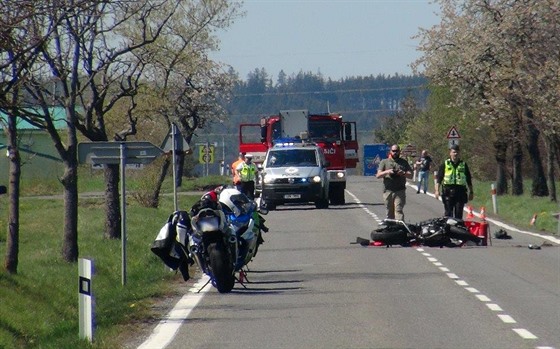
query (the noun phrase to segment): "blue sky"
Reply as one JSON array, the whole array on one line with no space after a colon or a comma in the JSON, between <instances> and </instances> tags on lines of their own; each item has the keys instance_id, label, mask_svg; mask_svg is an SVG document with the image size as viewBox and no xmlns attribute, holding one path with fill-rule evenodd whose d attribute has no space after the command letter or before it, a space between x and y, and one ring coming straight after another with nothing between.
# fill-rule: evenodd
<instances>
[{"instance_id":1,"label":"blue sky","mask_svg":"<svg viewBox=\"0 0 560 349\"><path fill-rule=\"evenodd\" d=\"M247 16L238 19L227 31L219 33L221 51L211 54L212 58L230 65L238 72L241 78L245 80L248 73L256 68L265 68L275 82L281 68L288 75L296 74L300 71L316 73L320 72L326 78L339 79L350 76L409 74L413 73L409 65L421 55L416 49L418 41L410 38L418 33L418 27L427 28L439 23L438 6L428 1L410 0L255 0L245 0L243 6Z\"/></svg>"}]
</instances>

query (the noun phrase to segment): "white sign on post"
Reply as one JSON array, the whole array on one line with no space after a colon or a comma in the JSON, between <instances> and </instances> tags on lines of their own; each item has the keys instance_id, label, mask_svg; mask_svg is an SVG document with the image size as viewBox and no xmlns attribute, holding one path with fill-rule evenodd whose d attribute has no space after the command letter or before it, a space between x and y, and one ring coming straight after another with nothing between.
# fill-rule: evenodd
<instances>
[{"instance_id":1,"label":"white sign on post","mask_svg":"<svg viewBox=\"0 0 560 349\"><path fill-rule=\"evenodd\" d=\"M447 133L446 137L448 140L449 149L450 148L455 145L457 145L459 144L459 140L461 137L456 127L454 126L452 126Z\"/></svg>"},{"instance_id":2,"label":"white sign on post","mask_svg":"<svg viewBox=\"0 0 560 349\"><path fill-rule=\"evenodd\" d=\"M80 258L79 261L79 337L82 339L87 338L91 343L93 340L93 313L92 290L92 283L93 265L92 260Z\"/></svg>"}]
</instances>

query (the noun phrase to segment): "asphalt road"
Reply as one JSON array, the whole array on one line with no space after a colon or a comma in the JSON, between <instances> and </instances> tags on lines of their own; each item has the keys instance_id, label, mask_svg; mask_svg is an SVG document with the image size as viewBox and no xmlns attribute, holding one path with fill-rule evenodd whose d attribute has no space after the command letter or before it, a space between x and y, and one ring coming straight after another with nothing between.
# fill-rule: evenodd
<instances>
[{"instance_id":1,"label":"asphalt road","mask_svg":"<svg viewBox=\"0 0 560 349\"><path fill-rule=\"evenodd\" d=\"M365 247L353 243L359 237L367 238L384 215L380 181L371 177L350 177L345 206L332 206L327 210L318 210L310 206L281 206L266 217L270 232L265 235L265 243L249 266L248 282L244 287L238 283L231 294L220 294L209 285L200 291L201 284L188 284L185 295L172 312L163 317L163 321L139 348L246 348L560 348L560 250L556 240L550 241L538 236L510 230L511 240L492 240L492 246L455 248ZM418 194L410 187L405 208L406 221L414 222L440 216L443 212L442 204L429 195ZM527 249L528 244L542 244L548 243L539 250ZM489 228L492 232L499 227L492 223Z\"/></svg>"}]
</instances>

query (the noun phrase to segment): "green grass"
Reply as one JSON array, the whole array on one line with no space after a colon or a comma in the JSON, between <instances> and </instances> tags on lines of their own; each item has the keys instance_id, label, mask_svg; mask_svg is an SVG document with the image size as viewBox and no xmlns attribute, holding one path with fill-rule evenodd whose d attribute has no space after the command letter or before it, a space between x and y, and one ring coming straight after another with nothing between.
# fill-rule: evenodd
<instances>
[{"instance_id":1,"label":"green grass","mask_svg":"<svg viewBox=\"0 0 560 349\"><path fill-rule=\"evenodd\" d=\"M20 229L18 274L10 275L4 271L0 272L0 348L50 348L54 349L95 348L119 348L125 333L133 333L135 320L143 320L153 317L150 306L159 298L174 291L173 283L183 279L164 267L163 263L150 250L150 245L173 209L172 196L164 196L158 209L143 208L131 199L127 200L127 284L123 287L121 279L121 240L104 239L104 205L102 199L80 199L79 212L79 256L93 260L95 272L92 281L92 286L95 303L95 328L93 345L78 338L79 329L78 286L78 264L64 262L60 256L63 228L63 200L22 197L20 203ZM180 191L195 190L214 184L223 183L228 178L214 177L195 180L186 180ZM60 190L43 183L32 190L27 190L28 194L53 194ZM8 198L3 195L0 199L0 225L6 227ZM94 177L91 183L81 187L80 191L103 191L103 182ZM188 210L198 197L181 195L179 199L179 209ZM0 255L6 256L6 238L3 233L0 237ZM134 187L134 179L129 182L127 177L127 188Z\"/></svg>"},{"instance_id":2,"label":"green grass","mask_svg":"<svg viewBox=\"0 0 560 349\"><path fill-rule=\"evenodd\" d=\"M520 229L537 232L545 232L559 237L558 220L551 215L560 212L560 205L556 202L551 202L549 197L531 197L531 182L527 180L524 184L524 194L520 196L505 195L497 196L497 214L494 215L491 191L491 186L492 182L474 182L475 194L474 200L470 203L475 211L480 211L481 207L485 207L487 217L493 217L515 226ZM531 226L530 223L534 214L537 214L537 219L535 225ZM557 198L560 199L560 183L557 183Z\"/></svg>"}]
</instances>

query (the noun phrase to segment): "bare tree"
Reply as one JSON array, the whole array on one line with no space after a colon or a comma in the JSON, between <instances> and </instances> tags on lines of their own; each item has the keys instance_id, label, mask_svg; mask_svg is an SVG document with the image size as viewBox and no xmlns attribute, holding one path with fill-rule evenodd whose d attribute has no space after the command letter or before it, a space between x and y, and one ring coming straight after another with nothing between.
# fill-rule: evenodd
<instances>
[{"instance_id":1,"label":"bare tree","mask_svg":"<svg viewBox=\"0 0 560 349\"><path fill-rule=\"evenodd\" d=\"M60 180L64 189L64 234L62 256L66 261L75 262L78 256L77 207L78 201L77 180L77 136L78 132L92 141L122 141L137 133L138 118L134 113L137 103L136 99L144 84L151 80L152 76L146 76L146 68L152 59L146 47L157 44L169 32L171 23L180 23L186 27L203 23L208 29L198 27L198 35L210 36L210 28L228 24L237 9L227 5L227 1L217 0L201 1L171 0L109 1L82 0L66 1L47 0L35 2L20 1L3 4L8 10L17 11L20 7L31 6L35 8L40 4L46 4L41 11L34 11L26 23L14 27L15 32L24 33L28 27L37 28L43 40L32 49L22 86L35 108L20 109L21 117L48 132L64 164L65 171ZM120 238L120 209L118 193L118 166L107 166L105 174L106 182L106 236L110 238ZM55 118L51 106L64 107L67 127L65 142L54 124ZM192 23L188 22L190 12L195 10L213 20ZM127 111L120 115L111 115L111 111L119 109ZM56 94L49 88L53 83L57 86ZM23 58L15 57L16 62Z\"/></svg>"},{"instance_id":2,"label":"bare tree","mask_svg":"<svg viewBox=\"0 0 560 349\"><path fill-rule=\"evenodd\" d=\"M43 44L45 39L52 31L53 26L37 26L34 19L36 15L50 10L50 4L43 2L22 1L18 7L11 7L5 2L0 3L0 111L6 118L0 118L5 133L8 141L9 175L9 216L6 253L4 267L6 271L13 274L17 273L19 248L19 208L21 159L18 144L18 138L17 125L21 117L29 114L33 115L34 111L26 102L25 86L28 82L28 76L33 73L33 66L36 59L36 50Z\"/></svg>"}]
</instances>

